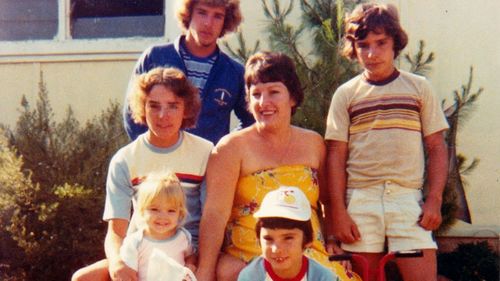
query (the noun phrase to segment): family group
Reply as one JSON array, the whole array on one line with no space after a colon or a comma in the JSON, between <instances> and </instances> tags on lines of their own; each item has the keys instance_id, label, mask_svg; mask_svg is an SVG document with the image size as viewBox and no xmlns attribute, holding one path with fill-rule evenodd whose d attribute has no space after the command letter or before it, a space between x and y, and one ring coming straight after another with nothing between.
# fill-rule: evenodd
<instances>
[{"instance_id":1,"label":"family group","mask_svg":"<svg viewBox=\"0 0 500 281\"><path fill-rule=\"evenodd\" d=\"M444 113L427 79L396 68L394 61L407 44L408 38L400 23L397 9L393 6L373 3L361 4L345 17L342 55L359 64L361 73L333 91L324 135L291 124L292 117L304 100L304 93L292 59L280 52L259 52L251 56L243 67L218 48L217 39L236 30L242 19L239 0L179 0L177 15L184 32L172 43L152 46L139 57L130 81L123 113L125 128L132 141L114 154L109 165L103 220L109 225L104 241L106 258L74 272L73 280L111 280L115 281L158 280L240 281L289 280L360 280L361 264L329 261L330 254L357 253L367 258L369 270L374 271L385 252L421 249L423 257L395 260L404 280L436 280L436 245L431 232L440 225L442 193L447 177L447 153L443 134L448 128ZM237 128L229 130L232 111L240 122ZM424 174L427 188L423 198Z\"/></svg>"}]
</instances>

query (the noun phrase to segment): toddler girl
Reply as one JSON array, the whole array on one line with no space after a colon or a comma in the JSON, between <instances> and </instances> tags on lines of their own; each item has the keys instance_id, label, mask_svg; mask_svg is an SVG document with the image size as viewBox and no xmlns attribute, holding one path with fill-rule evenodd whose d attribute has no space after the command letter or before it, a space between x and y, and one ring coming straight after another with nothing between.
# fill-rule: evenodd
<instances>
[{"instance_id":1,"label":"toddler girl","mask_svg":"<svg viewBox=\"0 0 500 281\"><path fill-rule=\"evenodd\" d=\"M190 233L182 227L182 223L187 215L185 197L178 178L170 172L160 174L150 174L138 188L137 204L136 209L141 218L142 227L134 233L127 235L120 250L120 255L125 264L138 272L138 281L153 280L195 280L193 273L196 259L192 249Z\"/></svg>"}]
</instances>

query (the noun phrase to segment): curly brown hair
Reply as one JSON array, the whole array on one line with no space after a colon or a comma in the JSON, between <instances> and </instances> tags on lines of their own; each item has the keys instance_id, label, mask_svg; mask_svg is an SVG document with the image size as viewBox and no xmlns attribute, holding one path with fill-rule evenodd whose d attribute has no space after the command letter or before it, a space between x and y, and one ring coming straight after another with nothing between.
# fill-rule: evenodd
<instances>
[{"instance_id":1,"label":"curly brown hair","mask_svg":"<svg viewBox=\"0 0 500 281\"><path fill-rule=\"evenodd\" d=\"M195 127L201 106L200 98L196 87L192 85L182 71L175 68L168 68L158 67L136 77L133 91L129 97L128 101L134 123L146 125L145 106L146 98L150 93L153 87L157 85L162 85L170 90L178 97L183 99L184 103L184 118L180 129Z\"/></svg>"},{"instance_id":2,"label":"curly brown hair","mask_svg":"<svg viewBox=\"0 0 500 281\"><path fill-rule=\"evenodd\" d=\"M292 108L292 116L301 104L304 98L304 95L302 87L296 71L295 65L292 59L283 53L275 52L258 52L249 58L245 66L245 75L246 99L248 104L249 98L249 91L251 86L259 83L276 82L282 82L286 87L290 94L290 97L295 101L295 105Z\"/></svg>"},{"instance_id":3,"label":"curly brown hair","mask_svg":"<svg viewBox=\"0 0 500 281\"><path fill-rule=\"evenodd\" d=\"M228 33L235 31L241 22L242 20L242 16L240 8L239 0L182 0L177 11L177 16L180 21L181 27L186 31L189 27L194 6L199 3L204 4L211 6L221 7L225 7L225 15L224 24L223 28L219 37L221 37Z\"/></svg>"},{"instance_id":4,"label":"curly brown hair","mask_svg":"<svg viewBox=\"0 0 500 281\"><path fill-rule=\"evenodd\" d=\"M341 54L347 58L353 60L357 58L356 51L354 45L356 41L365 39L369 32L373 32L378 34L385 33L393 38L394 44L394 57L395 59L406 46L408 42L408 36L401 26L397 9L394 5L389 4L385 5L383 4L368 3L359 5L345 18L345 32Z\"/></svg>"}]
</instances>

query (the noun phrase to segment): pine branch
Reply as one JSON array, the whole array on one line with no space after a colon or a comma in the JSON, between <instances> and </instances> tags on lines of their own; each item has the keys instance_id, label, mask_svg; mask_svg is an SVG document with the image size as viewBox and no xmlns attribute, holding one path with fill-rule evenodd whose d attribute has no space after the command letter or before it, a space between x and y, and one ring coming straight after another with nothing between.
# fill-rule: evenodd
<instances>
[{"instance_id":1,"label":"pine branch","mask_svg":"<svg viewBox=\"0 0 500 281\"><path fill-rule=\"evenodd\" d=\"M340 42L342 37L342 33L339 31L343 30L343 25L345 12L344 1L342 0L337 0L336 3L337 21L336 25L337 29L336 32L338 36L338 42Z\"/></svg>"},{"instance_id":2,"label":"pine branch","mask_svg":"<svg viewBox=\"0 0 500 281\"><path fill-rule=\"evenodd\" d=\"M424 59L425 55L424 51L425 47L425 44L423 40L419 40L419 46L418 51L416 55L412 57L408 53L404 55L405 59L409 62L411 66L410 68L410 72L421 75L426 76L424 75L430 71L430 66L429 64L434 61L434 53L432 52Z\"/></svg>"},{"instance_id":3,"label":"pine branch","mask_svg":"<svg viewBox=\"0 0 500 281\"><path fill-rule=\"evenodd\" d=\"M246 42L241 31L240 30L237 34L237 39L238 45L236 49L232 48L227 41L223 41L222 44L232 57L237 59L242 63L244 64L252 54L256 53L260 48L260 42L261 41L257 40L254 45L253 48L247 48L246 46Z\"/></svg>"},{"instance_id":4,"label":"pine branch","mask_svg":"<svg viewBox=\"0 0 500 281\"><path fill-rule=\"evenodd\" d=\"M468 80L466 84L461 86L461 91L456 90L453 92L454 96L454 102L452 105L445 109L445 113L446 113L449 119L462 125L462 123L468 119L472 111L474 111L476 107L476 101L478 100L484 89L481 87L475 92L472 93L473 73L473 68L471 65Z\"/></svg>"},{"instance_id":5,"label":"pine branch","mask_svg":"<svg viewBox=\"0 0 500 281\"><path fill-rule=\"evenodd\" d=\"M269 9L267 0L261 0L266 17L271 20L268 26L268 31L270 35L271 43L274 49L282 51L292 56L301 66L298 66L306 69L312 72L313 70L308 64L305 58L298 49L297 42L304 28L303 24L295 30L291 25L284 23L287 17L293 9L293 0L290 1L288 7L285 9L281 10L279 0L273 0L272 11ZM271 39L275 38L275 40Z\"/></svg>"},{"instance_id":6,"label":"pine branch","mask_svg":"<svg viewBox=\"0 0 500 281\"><path fill-rule=\"evenodd\" d=\"M460 168L460 174L465 175L470 175L470 173L476 169L480 162L480 159L476 158L472 159L474 160L468 165L469 166L463 167L463 163L459 168Z\"/></svg>"}]
</instances>

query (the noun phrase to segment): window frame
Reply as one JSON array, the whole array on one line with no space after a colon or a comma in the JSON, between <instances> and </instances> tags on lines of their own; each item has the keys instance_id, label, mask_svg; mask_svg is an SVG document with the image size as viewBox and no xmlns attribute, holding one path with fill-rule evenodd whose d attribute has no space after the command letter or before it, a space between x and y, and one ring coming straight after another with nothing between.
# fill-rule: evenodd
<instances>
[{"instance_id":1,"label":"window frame","mask_svg":"<svg viewBox=\"0 0 500 281\"><path fill-rule=\"evenodd\" d=\"M76 39L72 38L70 26L71 22L70 15L70 0L58 0L58 29L56 34L53 39L9 41L0 41L0 64L24 63L35 62L55 62L62 61L66 62L81 61L103 61L126 60L136 60L138 56L144 49L153 44L171 42L182 32L175 16L175 1L168 0L164 0L164 17L165 19L163 35L160 37L141 37L103 38Z\"/></svg>"},{"instance_id":2,"label":"window frame","mask_svg":"<svg viewBox=\"0 0 500 281\"><path fill-rule=\"evenodd\" d=\"M79 1L77 0L66 0L64 4L66 12L64 19L69 22L65 23L66 34L76 40L85 39L100 39L119 38L146 37L157 38L165 35L166 23L165 17L166 17L167 4L165 0L156 0L155 4L162 4L163 12L154 14L143 14L141 19L140 15L133 14L133 9L138 8L135 12L139 12L141 8L135 4L131 7L127 5L123 6L128 12L122 11L120 14L119 10L113 10L113 6L117 4L110 1L110 6L103 4L97 4L102 6L100 7L94 8L93 12L100 13L103 15L86 16L76 15L81 13L85 14L92 13L92 6L79 5L71 2ZM122 15L110 16L112 15L105 16L106 13L114 13ZM78 5L79 11L74 7L73 14L70 7ZM99 9L107 6L108 9ZM97 0L98 3L104 0ZM125 0L120 0L117 2L122 2ZM149 35L145 33L149 31ZM151 0L148 0L151 4Z\"/></svg>"}]
</instances>

